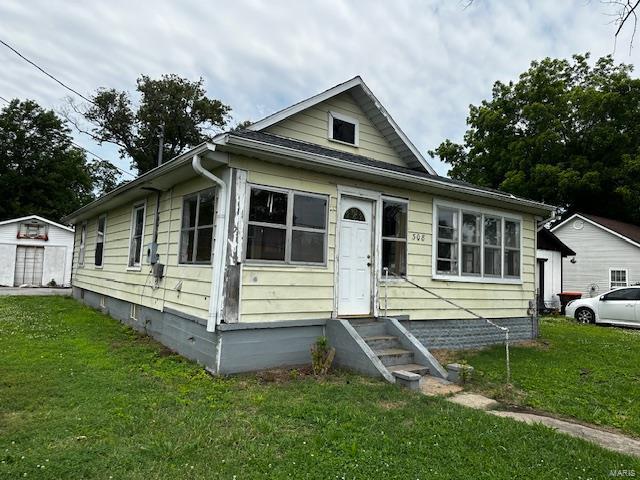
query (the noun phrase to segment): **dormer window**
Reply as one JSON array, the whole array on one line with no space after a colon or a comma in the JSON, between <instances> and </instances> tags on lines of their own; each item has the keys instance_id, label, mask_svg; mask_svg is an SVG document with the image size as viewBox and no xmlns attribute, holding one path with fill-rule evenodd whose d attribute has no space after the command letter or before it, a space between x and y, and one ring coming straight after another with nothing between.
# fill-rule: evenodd
<instances>
[{"instance_id":1,"label":"dormer window","mask_svg":"<svg viewBox=\"0 0 640 480\"><path fill-rule=\"evenodd\" d=\"M329 140L357 147L359 142L359 124L357 119L335 112L329 112L328 135Z\"/></svg>"}]
</instances>

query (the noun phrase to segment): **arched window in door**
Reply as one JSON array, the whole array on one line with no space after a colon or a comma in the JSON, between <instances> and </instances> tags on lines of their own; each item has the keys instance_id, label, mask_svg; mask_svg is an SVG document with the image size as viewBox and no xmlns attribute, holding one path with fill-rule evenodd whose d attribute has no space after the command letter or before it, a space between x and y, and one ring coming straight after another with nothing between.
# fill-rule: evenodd
<instances>
[{"instance_id":1,"label":"arched window in door","mask_svg":"<svg viewBox=\"0 0 640 480\"><path fill-rule=\"evenodd\" d=\"M367 221L364 214L359 208L355 207L350 207L352 208L347 209L342 219L349 220L363 222Z\"/></svg>"}]
</instances>

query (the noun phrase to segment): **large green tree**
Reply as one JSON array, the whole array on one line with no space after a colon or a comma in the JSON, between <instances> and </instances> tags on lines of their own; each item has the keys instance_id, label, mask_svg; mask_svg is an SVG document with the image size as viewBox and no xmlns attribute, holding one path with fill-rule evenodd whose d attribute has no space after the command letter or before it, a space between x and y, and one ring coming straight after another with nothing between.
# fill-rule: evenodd
<instances>
[{"instance_id":1,"label":"large green tree","mask_svg":"<svg viewBox=\"0 0 640 480\"><path fill-rule=\"evenodd\" d=\"M0 220L34 214L40 215L55 221L92 200L95 196L113 187L116 179L114 167L103 161L87 161L84 152L73 145L70 130L62 119L50 110L45 110L32 100L21 101L14 99L0 111Z\"/></svg>"},{"instance_id":2,"label":"large green tree","mask_svg":"<svg viewBox=\"0 0 640 480\"><path fill-rule=\"evenodd\" d=\"M76 112L80 113L91 126L89 132L99 143L108 142L117 144L122 158L131 157L133 167L141 174L155 167L157 163L159 129L164 128L163 160L167 160L181 153L185 150L212 138L220 129L226 126L229 120L230 108L218 100L207 97L203 80L192 81L175 75L164 75L158 80L143 75L137 81L138 98L135 104L128 92L112 89L100 89L90 98L91 102L82 107L74 106ZM78 122L74 122L79 129L83 130Z\"/></svg>"},{"instance_id":3,"label":"large green tree","mask_svg":"<svg viewBox=\"0 0 640 480\"><path fill-rule=\"evenodd\" d=\"M533 62L528 70L521 74L517 82L504 83L499 81L494 84L491 99L482 102L479 106L471 105L467 122L468 126L462 145L446 140L432 153L451 165L451 177L553 204L570 211L581 211L640 223L640 80L631 77L632 67L624 64L616 64L610 56L604 57L591 64L587 55L574 55L572 60L549 59Z\"/></svg>"}]
</instances>

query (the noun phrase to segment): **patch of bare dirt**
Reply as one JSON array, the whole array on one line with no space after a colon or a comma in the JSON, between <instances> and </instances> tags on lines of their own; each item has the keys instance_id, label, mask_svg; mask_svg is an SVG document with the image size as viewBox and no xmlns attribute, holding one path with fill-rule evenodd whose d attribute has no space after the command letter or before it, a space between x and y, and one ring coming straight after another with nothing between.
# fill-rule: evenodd
<instances>
[{"instance_id":1,"label":"patch of bare dirt","mask_svg":"<svg viewBox=\"0 0 640 480\"><path fill-rule=\"evenodd\" d=\"M387 410L392 410L402 408L406 406L407 402L405 401L386 401L382 400L384 401L379 401L378 404L382 409Z\"/></svg>"}]
</instances>

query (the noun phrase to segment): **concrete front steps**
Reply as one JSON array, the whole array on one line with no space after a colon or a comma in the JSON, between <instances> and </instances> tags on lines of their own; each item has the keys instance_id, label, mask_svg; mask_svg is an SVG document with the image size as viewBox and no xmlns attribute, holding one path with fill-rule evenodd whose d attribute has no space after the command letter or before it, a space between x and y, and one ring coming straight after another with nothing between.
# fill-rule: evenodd
<instances>
[{"instance_id":1,"label":"concrete front steps","mask_svg":"<svg viewBox=\"0 0 640 480\"><path fill-rule=\"evenodd\" d=\"M421 377L429 375L446 380L447 373L438 362L423 345L394 318L367 318L365 319L335 319L327 324L330 343L336 347L336 364L374 376L382 376L389 382L402 384L411 388L418 389Z\"/></svg>"}]
</instances>

